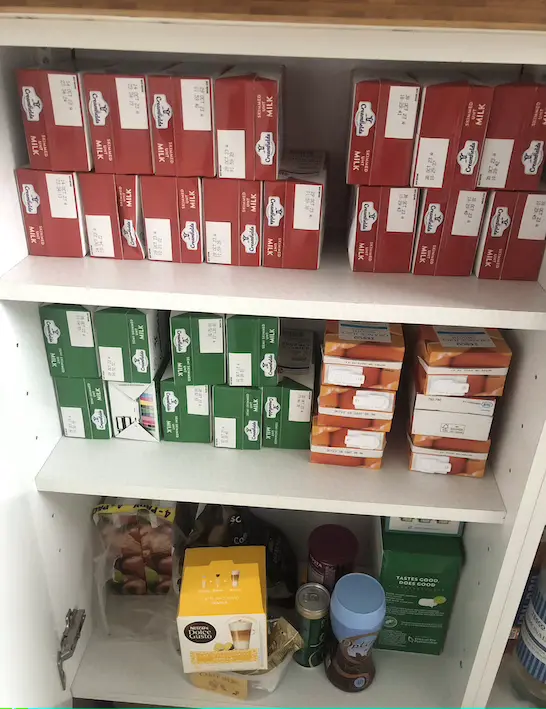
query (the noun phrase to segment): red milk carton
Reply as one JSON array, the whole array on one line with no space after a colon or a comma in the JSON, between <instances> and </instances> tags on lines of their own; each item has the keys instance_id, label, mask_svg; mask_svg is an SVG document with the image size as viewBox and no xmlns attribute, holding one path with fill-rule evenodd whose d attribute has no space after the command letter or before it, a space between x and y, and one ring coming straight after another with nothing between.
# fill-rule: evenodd
<instances>
[{"instance_id":1,"label":"red milk carton","mask_svg":"<svg viewBox=\"0 0 546 709\"><path fill-rule=\"evenodd\" d=\"M546 193L531 194L519 193L513 223L509 236L501 276L501 280L516 280L537 281L541 269L546 242Z\"/></svg>"},{"instance_id":2,"label":"red milk carton","mask_svg":"<svg viewBox=\"0 0 546 709\"><path fill-rule=\"evenodd\" d=\"M477 251L475 267L475 273L479 278L488 279L500 279L508 241L518 198L518 193L506 191L496 191L489 193L487 206Z\"/></svg>"},{"instance_id":3,"label":"red milk carton","mask_svg":"<svg viewBox=\"0 0 546 709\"><path fill-rule=\"evenodd\" d=\"M353 76L353 99L347 167L347 184L395 186L409 184L420 89L417 83L408 76L403 76L399 79L375 79L357 71Z\"/></svg>"},{"instance_id":4,"label":"red milk carton","mask_svg":"<svg viewBox=\"0 0 546 709\"><path fill-rule=\"evenodd\" d=\"M259 181L237 180L203 179L203 205L206 259L207 263L213 263L242 266L259 266L261 262L262 192L262 185Z\"/></svg>"},{"instance_id":5,"label":"red milk carton","mask_svg":"<svg viewBox=\"0 0 546 709\"><path fill-rule=\"evenodd\" d=\"M419 189L410 187L398 188L360 186L355 189L355 199L349 237L349 260L354 271L372 271L386 273L409 272L411 268Z\"/></svg>"},{"instance_id":6,"label":"red milk carton","mask_svg":"<svg viewBox=\"0 0 546 709\"><path fill-rule=\"evenodd\" d=\"M279 142L281 137L280 114L283 69L273 67L258 71L237 67L224 73L215 81L214 96L214 107L218 177L225 178L255 180L276 180L278 176L278 158L280 150Z\"/></svg>"},{"instance_id":7,"label":"red milk carton","mask_svg":"<svg viewBox=\"0 0 546 709\"><path fill-rule=\"evenodd\" d=\"M21 109L29 156L30 168L57 171L89 171L92 167L92 158L88 145L87 127L82 104L82 92L79 75L75 72L40 69L21 69L16 72L21 104Z\"/></svg>"},{"instance_id":8,"label":"red milk carton","mask_svg":"<svg viewBox=\"0 0 546 709\"><path fill-rule=\"evenodd\" d=\"M122 240L123 260L142 260L146 258L144 231L142 212L140 186L140 177L131 175L116 175L117 200Z\"/></svg>"},{"instance_id":9,"label":"red milk carton","mask_svg":"<svg viewBox=\"0 0 546 709\"><path fill-rule=\"evenodd\" d=\"M85 72L82 77L85 91L85 101L90 117L89 124L96 172L106 172L122 174L152 174L151 138L148 117L145 75L90 73Z\"/></svg>"},{"instance_id":10,"label":"red milk carton","mask_svg":"<svg viewBox=\"0 0 546 709\"><path fill-rule=\"evenodd\" d=\"M87 252L87 245L83 226L75 173L57 173L34 170L26 168L18 168L16 174L22 213L30 255L76 257L83 257Z\"/></svg>"},{"instance_id":11,"label":"red milk carton","mask_svg":"<svg viewBox=\"0 0 546 709\"><path fill-rule=\"evenodd\" d=\"M481 157L483 153L487 130L494 94L494 86L482 84L470 84L468 88L463 121L459 142L456 162L451 183L454 188L472 190L477 187Z\"/></svg>"},{"instance_id":12,"label":"red milk carton","mask_svg":"<svg viewBox=\"0 0 546 709\"><path fill-rule=\"evenodd\" d=\"M447 211L450 192L450 188L421 190L421 199L416 230L417 234L413 257L412 272L417 275L434 275L436 268L442 234Z\"/></svg>"},{"instance_id":13,"label":"red milk carton","mask_svg":"<svg viewBox=\"0 0 546 709\"><path fill-rule=\"evenodd\" d=\"M265 215L263 227L264 234L263 265L269 267L315 270L319 267L322 247L324 226L324 194L326 183L325 153L300 151L287 153L283 159L278 182L264 182L264 195Z\"/></svg>"},{"instance_id":14,"label":"red milk carton","mask_svg":"<svg viewBox=\"0 0 546 709\"><path fill-rule=\"evenodd\" d=\"M183 263L203 263L203 244L202 211L202 179L195 177L178 177L177 181L179 216L181 244L181 259Z\"/></svg>"}]
</instances>

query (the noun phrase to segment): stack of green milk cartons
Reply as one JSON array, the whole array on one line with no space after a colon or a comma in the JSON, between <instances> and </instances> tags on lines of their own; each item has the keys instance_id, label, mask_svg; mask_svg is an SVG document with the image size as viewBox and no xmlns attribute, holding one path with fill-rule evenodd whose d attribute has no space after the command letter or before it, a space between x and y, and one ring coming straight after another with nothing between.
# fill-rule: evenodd
<instances>
[{"instance_id":1,"label":"stack of green milk cartons","mask_svg":"<svg viewBox=\"0 0 546 709\"><path fill-rule=\"evenodd\" d=\"M274 317L248 316L227 316L212 314L172 312L171 319L172 378L161 381L161 392L163 436L164 440L214 442L215 447L251 450L263 447L301 448L308 447L312 390L296 381L279 380L279 319ZM302 397L309 401L307 409Z\"/></svg>"}]
</instances>

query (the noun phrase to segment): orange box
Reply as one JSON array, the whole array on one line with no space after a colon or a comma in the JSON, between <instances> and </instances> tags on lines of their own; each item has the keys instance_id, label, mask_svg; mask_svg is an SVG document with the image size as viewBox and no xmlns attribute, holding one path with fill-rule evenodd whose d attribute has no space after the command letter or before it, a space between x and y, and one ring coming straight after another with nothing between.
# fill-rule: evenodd
<instances>
[{"instance_id":1,"label":"orange box","mask_svg":"<svg viewBox=\"0 0 546 709\"><path fill-rule=\"evenodd\" d=\"M386 433L377 431L368 431L345 427L320 425L315 417L313 421L311 440L311 462L353 467L380 468L386 441Z\"/></svg>"},{"instance_id":2,"label":"orange box","mask_svg":"<svg viewBox=\"0 0 546 709\"><path fill-rule=\"evenodd\" d=\"M424 326L420 327L420 334L417 347L418 365L416 373L416 386L418 393L430 395L439 395L473 397L482 396L502 396L512 353L498 329L446 327L448 326Z\"/></svg>"},{"instance_id":3,"label":"orange box","mask_svg":"<svg viewBox=\"0 0 546 709\"><path fill-rule=\"evenodd\" d=\"M387 432L391 430L396 394L392 392L325 385L321 385L318 401L318 413L317 422L321 425L339 426L351 428L374 430Z\"/></svg>"},{"instance_id":4,"label":"orange box","mask_svg":"<svg viewBox=\"0 0 546 709\"><path fill-rule=\"evenodd\" d=\"M410 450L410 456L409 469L418 472L454 475L480 478L484 476L487 458L492 441L473 441L431 436L413 435L408 435Z\"/></svg>"}]
</instances>

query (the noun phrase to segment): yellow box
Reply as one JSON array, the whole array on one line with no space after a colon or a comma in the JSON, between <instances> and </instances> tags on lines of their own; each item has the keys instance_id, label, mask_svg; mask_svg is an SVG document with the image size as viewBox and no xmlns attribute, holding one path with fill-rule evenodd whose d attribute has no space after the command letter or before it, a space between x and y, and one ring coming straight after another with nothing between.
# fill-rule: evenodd
<instances>
[{"instance_id":1,"label":"yellow box","mask_svg":"<svg viewBox=\"0 0 546 709\"><path fill-rule=\"evenodd\" d=\"M267 627L265 547L242 547L194 548L186 550L177 622L184 672L238 671L267 669Z\"/></svg>"}]
</instances>

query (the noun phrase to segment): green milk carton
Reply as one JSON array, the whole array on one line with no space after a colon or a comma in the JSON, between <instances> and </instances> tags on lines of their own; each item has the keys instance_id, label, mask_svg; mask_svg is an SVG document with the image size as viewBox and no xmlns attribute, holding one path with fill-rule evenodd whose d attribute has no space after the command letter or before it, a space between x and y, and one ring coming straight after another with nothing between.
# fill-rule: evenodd
<instances>
[{"instance_id":1,"label":"green milk carton","mask_svg":"<svg viewBox=\"0 0 546 709\"><path fill-rule=\"evenodd\" d=\"M224 385L215 385L213 389L213 419L214 441L215 447L255 450L261 448L261 430L262 392L260 388L242 387L231 387Z\"/></svg>"},{"instance_id":2,"label":"green milk carton","mask_svg":"<svg viewBox=\"0 0 546 709\"><path fill-rule=\"evenodd\" d=\"M212 438L211 413L211 395L212 389L209 385L189 386L180 386L173 377L172 367L168 367L160 381L160 399L162 439L166 441L210 443Z\"/></svg>"},{"instance_id":3,"label":"green milk carton","mask_svg":"<svg viewBox=\"0 0 546 709\"><path fill-rule=\"evenodd\" d=\"M264 401L263 414L262 441L263 447L267 447L291 449L309 449L310 444L311 415L313 394L312 390L286 378L276 386L263 387L263 397Z\"/></svg>"},{"instance_id":4,"label":"green milk carton","mask_svg":"<svg viewBox=\"0 0 546 709\"><path fill-rule=\"evenodd\" d=\"M379 542L378 559L381 563L380 580L386 595L386 614L384 626L379 635L377 644L379 648L437 655L442 654L463 562L463 551L462 540L457 537L407 534L397 532L378 533Z\"/></svg>"},{"instance_id":5,"label":"green milk carton","mask_svg":"<svg viewBox=\"0 0 546 709\"><path fill-rule=\"evenodd\" d=\"M225 328L224 315L171 312L170 321L170 334L171 338L173 374L177 385L203 385L224 384L226 380L226 362L224 328Z\"/></svg>"},{"instance_id":6,"label":"green milk carton","mask_svg":"<svg viewBox=\"0 0 546 709\"><path fill-rule=\"evenodd\" d=\"M106 384L101 379L55 378L54 382L63 434L68 437L95 439L108 439L112 437L112 431Z\"/></svg>"},{"instance_id":7,"label":"green milk carton","mask_svg":"<svg viewBox=\"0 0 546 709\"><path fill-rule=\"evenodd\" d=\"M102 378L108 381L142 384L152 383L168 352L168 315L167 311L142 310L113 307L98 309L95 314L95 324Z\"/></svg>"},{"instance_id":8,"label":"green milk carton","mask_svg":"<svg viewBox=\"0 0 546 709\"><path fill-rule=\"evenodd\" d=\"M90 310L82 306L76 305L68 305L48 304L40 307L39 312L51 377L100 378L100 373L96 348L96 342L92 314Z\"/></svg>"},{"instance_id":9,"label":"green milk carton","mask_svg":"<svg viewBox=\"0 0 546 709\"><path fill-rule=\"evenodd\" d=\"M279 343L279 318L274 317L246 316L227 316L226 327L227 335L228 369L228 382L230 386L258 386L275 385L278 381L277 367Z\"/></svg>"}]
</instances>

